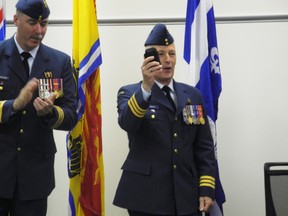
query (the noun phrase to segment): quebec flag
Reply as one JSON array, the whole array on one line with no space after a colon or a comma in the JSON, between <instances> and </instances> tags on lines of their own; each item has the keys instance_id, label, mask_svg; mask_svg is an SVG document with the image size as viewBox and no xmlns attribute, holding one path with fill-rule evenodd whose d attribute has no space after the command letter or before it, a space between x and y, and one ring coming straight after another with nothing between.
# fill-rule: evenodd
<instances>
[{"instance_id":1,"label":"quebec flag","mask_svg":"<svg viewBox=\"0 0 288 216\"><path fill-rule=\"evenodd\" d=\"M6 25L5 10L5 0L0 0L0 41L4 40L5 39L6 31Z\"/></svg>"},{"instance_id":2,"label":"quebec flag","mask_svg":"<svg viewBox=\"0 0 288 216\"><path fill-rule=\"evenodd\" d=\"M201 91L207 113L212 134L214 142L216 161L216 170L215 179L216 183L215 192L215 204L210 212L210 216L223 216L223 208L222 206L225 201L225 195L220 181L217 157L217 141L216 124L218 109L218 99L222 90L221 83L221 77L217 42L215 21L212 0L188 0L187 5L187 10L185 27L184 58L189 66L189 72L187 76L188 83L194 86Z\"/></svg>"}]
</instances>

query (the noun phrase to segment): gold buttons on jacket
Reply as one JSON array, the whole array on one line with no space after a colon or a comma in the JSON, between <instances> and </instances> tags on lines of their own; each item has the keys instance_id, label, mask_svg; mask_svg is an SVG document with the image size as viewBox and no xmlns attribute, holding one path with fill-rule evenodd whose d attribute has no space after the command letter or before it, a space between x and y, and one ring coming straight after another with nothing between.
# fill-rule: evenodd
<instances>
[{"instance_id":1,"label":"gold buttons on jacket","mask_svg":"<svg viewBox=\"0 0 288 216\"><path fill-rule=\"evenodd\" d=\"M18 147L17 150L19 152L22 150L21 147Z\"/></svg>"},{"instance_id":2,"label":"gold buttons on jacket","mask_svg":"<svg viewBox=\"0 0 288 216\"><path fill-rule=\"evenodd\" d=\"M24 133L24 129L20 129L20 133L23 134Z\"/></svg>"},{"instance_id":3,"label":"gold buttons on jacket","mask_svg":"<svg viewBox=\"0 0 288 216\"><path fill-rule=\"evenodd\" d=\"M26 115L27 114L26 110L23 110L22 113L22 115Z\"/></svg>"},{"instance_id":4,"label":"gold buttons on jacket","mask_svg":"<svg viewBox=\"0 0 288 216\"><path fill-rule=\"evenodd\" d=\"M173 135L174 138L177 138L178 136L177 132L176 134L175 132Z\"/></svg>"},{"instance_id":5,"label":"gold buttons on jacket","mask_svg":"<svg viewBox=\"0 0 288 216\"><path fill-rule=\"evenodd\" d=\"M177 165L174 164L173 167L174 171L175 170L177 169Z\"/></svg>"},{"instance_id":6,"label":"gold buttons on jacket","mask_svg":"<svg viewBox=\"0 0 288 216\"><path fill-rule=\"evenodd\" d=\"M178 149L174 149L174 153L177 154L178 154Z\"/></svg>"}]
</instances>

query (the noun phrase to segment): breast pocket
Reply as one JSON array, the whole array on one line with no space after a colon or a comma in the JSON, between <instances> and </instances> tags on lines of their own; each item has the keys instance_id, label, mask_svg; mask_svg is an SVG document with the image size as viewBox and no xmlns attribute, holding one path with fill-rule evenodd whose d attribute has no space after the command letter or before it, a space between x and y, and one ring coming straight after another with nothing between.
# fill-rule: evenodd
<instances>
[{"instance_id":1,"label":"breast pocket","mask_svg":"<svg viewBox=\"0 0 288 216\"><path fill-rule=\"evenodd\" d=\"M0 100L4 100L6 99L5 96L7 94L6 92L8 88L7 84L9 80L9 77L5 76L0 76Z\"/></svg>"},{"instance_id":2,"label":"breast pocket","mask_svg":"<svg viewBox=\"0 0 288 216\"><path fill-rule=\"evenodd\" d=\"M145 115L144 117L143 128L146 132L146 133L150 138L152 135L153 139L159 139L159 140L163 139L162 135L163 136L168 133L166 130L169 130L170 126L171 128L170 118L166 110L160 107L152 107L150 106L147 110Z\"/></svg>"},{"instance_id":3,"label":"breast pocket","mask_svg":"<svg viewBox=\"0 0 288 216\"><path fill-rule=\"evenodd\" d=\"M196 137L197 132L198 128L198 126L193 124L186 124L181 116L181 119L183 127L183 139L184 141L189 143L193 143Z\"/></svg>"},{"instance_id":4,"label":"breast pocket","mask_svg":"<svg viewBox=\"0 0 288 216\"><path fill-rule=\"evenodd\" d=\"M144 117L145 119L146 120L152 123L154 122L165 121L167 118L167 114L166 116L165 111L158 106L149 106L149 108L148 108Z\"/></svg>"},{"instance_id":5,"label":"breast pocket","mask_svg":"<svg viewBox=\"0 0 288 216\"><path fill-rule=\"evenodd\" d=\"M7 76L0 76L0 100L6 100L13 99L17 97L19 93L21 88L19 88L20 84L16 84L18 83L17 80L14 80Z\"/></svg>"}]
</instances>

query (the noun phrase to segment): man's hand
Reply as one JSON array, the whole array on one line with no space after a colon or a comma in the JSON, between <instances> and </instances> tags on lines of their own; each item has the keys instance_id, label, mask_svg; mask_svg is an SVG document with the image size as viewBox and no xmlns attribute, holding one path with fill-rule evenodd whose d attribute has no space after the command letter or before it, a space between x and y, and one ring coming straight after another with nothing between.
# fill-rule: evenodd
<instances>
[{"instance_id":1,"label":"man's hand","mask_svg":"<svg viewBox=\"0 0 288 216\"><path fill-rule=\"evenodd\" d=\"M162 66L159 62L155 61L153 61L154 56L152 56L145 58L141 68L142 72L143 80L142 85L145 90L145 91L150 92L151 88L154 83L154 79L155 73L156 73L162 70Z\"/></svg>"},{"instance_id":2,"label":"man's hand","mask_svg":"<svg viewBox=\"0 0 288 216\"><path fill-rule=\"evenodd\" d=\"M52 110L54 106L54 102L56 98L56 97L55 93L54 95L48 98L42 99L39 97L38 97L34 100L33 104L37 112L38 116L44 116L49 114L52 113Z\"/></svg>"},{"instance_id":3,"label":"man's hand","mask_svg":"<svg viewBox=\"0 0 288 216\"><path fill-rule=\"evenodd\" d=\"M200 197L199 202L199 210L202 212L208 213L213 206L214 205L214 201L209 197Z\"/></svg>"},{"instance_id":4,"label":"man's hand","mask_svg":"<svg viewBox=\"0 0 288 216\"><path fill-rule=\"evenodd\" d=\"M35 78L34 78L27 82L27 83L21 90L19 94L15 100L14 101L12 110L15 112L16 112L22 109L32 100L33 94L38 87L38 80Z\"/></svg>"}]
</instances>

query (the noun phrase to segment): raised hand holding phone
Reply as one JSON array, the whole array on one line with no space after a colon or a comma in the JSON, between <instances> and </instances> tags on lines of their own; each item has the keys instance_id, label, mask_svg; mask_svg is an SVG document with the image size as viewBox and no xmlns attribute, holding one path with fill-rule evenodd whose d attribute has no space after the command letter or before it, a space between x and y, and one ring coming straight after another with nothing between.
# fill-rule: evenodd
<instances>
[{"instance_id":1,"label":"raised hand holding phone","mask_svg":"<svg viewBox=\"0 0 288 216\"><path fill-rule=\"evenodd\" d=\"M151 88L154 83L154 76L156 72L162 68L159 55L157 49L153 47L145 49L144 58L145 58L143 63L142 68L143 81L142 85L144 89L148 92L149 92ZM152 56L155 58L153 59L146 59L150 57Z\"/></svg>"},{"instance_id":2,"label":"raised hand holding phone","mask_svg":"<svg viewBox=\"0 0 288 216\"><path fill-rule=\"evenodd\" d=\"M144 56L146 58L150 56L154 56L154 60L152 61L156 61L160 63L161 64L158 52L157 52L156 48L152 47L147 49L146 50Z\"/></svg>"}]
</instances>

